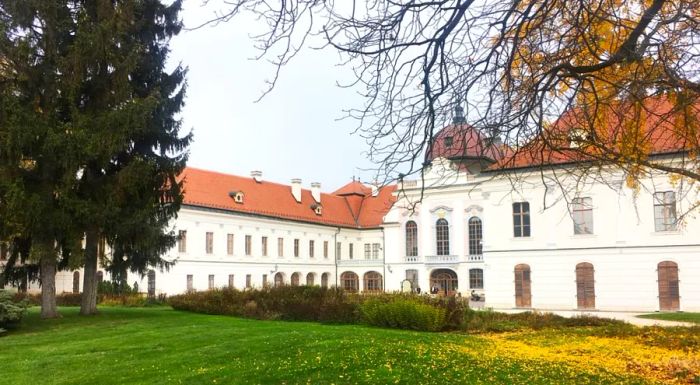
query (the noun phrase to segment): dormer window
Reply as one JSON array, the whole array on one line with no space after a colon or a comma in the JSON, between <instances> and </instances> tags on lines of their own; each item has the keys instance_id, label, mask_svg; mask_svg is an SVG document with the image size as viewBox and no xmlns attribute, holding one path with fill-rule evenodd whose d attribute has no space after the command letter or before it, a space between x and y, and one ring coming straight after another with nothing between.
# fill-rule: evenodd
<instances>
[{"instance_id":1,"label":"dormer window","mask_svg":"<svg viewBox=\"0 0 700 385\"><path fill-rule=\"evenodd\" d=\"M244 200L244 193L241 191L231 191L230 193L229 191L229 196L233 199L235 203L242 204Z\"/></svg>"},{"instance_id":2,"label":"dormer window","mask_svg":"<svg viewBox=\"0 0 700 385\"><path fill-rule=\"evenodd\" d=\"M590 143L591 138L584 129L580 128L576 128L571 130L569 134L570 146L572 148L579 148L585 146L589 141Z\"/></svg>"},{"instance_id":3,"label":"dormer window","mask_svg":"<svg viewBox=\"0 0 700 385\"><path fill-rule=\"evenodd\" d=\"M453 138L452 136L448 136L444 138L444 143L445 147L449 148L452 147L453 143Z\"/></svg>"},{"instance_id":4,"label":"dormer window","mask_svg":"<svg viewBox=\"0 0 700 385\"><path fill-rule=\"evenodd\" d=\"M311 207L314 211L316 215L322 215L322 206L319 204L315 204L311 205Z\"/></svg>"}]
</instances>

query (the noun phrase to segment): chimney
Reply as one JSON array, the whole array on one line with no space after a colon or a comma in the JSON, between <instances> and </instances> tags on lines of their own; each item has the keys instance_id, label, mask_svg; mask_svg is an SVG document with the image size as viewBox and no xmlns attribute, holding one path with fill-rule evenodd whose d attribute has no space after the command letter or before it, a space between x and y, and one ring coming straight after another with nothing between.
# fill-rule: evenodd
<instances>
[{"instance_id":1,"label":"chimney","mask_svg":"<svg viewBox=\"0 0 700 385\"><path fill-rule=\"evenodd\" d=\"M298 178L296 178L291 180L291 191L293 196L295 200L299 203L301 202L302 194L301 186L302 180Z\"/></svg>"},{"instance_id":2,"label":"chimney","mask_svg":"<svg viewBox=\"0 0 700 385\"><path fill-rule=\"evenodd\" d=\"M251 171L250 175L257 183L261 183L262 181L262 171L256 170L252 171Z\"/></svg>"},{"instance_id":3,"label":"chimney","mask_svg":"<svg viewBox=\"0 0 700 385\"><path fill-rule=\"evenodd\" d=\"M321 184L318 182L314 182L312 183L311 184L311 193L313 198L315 202L320 203L321 203Z\"/></svg>"}]
</instances>

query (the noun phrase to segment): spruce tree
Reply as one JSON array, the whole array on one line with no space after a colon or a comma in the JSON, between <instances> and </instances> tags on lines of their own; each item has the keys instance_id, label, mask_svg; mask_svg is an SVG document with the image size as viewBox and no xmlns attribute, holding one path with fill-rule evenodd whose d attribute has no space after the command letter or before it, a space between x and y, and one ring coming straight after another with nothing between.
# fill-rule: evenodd
<instances>
[{"instance_id":1,"label":"spruce tree","mask_svg":"<svg viewBox=\"0 0 700 385\"><path fill-rule=\"evenodd\" d=\"M51 1L33 0L12 1L0 0L0 212L3 230L30 240L30 257L39 263L42 288L42 318L58 317L55 299L55 277L58 260L65 244L74 244L80 232L71 217L71 210L66 204L74 193L77 165L70 155L75 139L68 126L68 111L61 88L64 75L59 68L73 38L70 32L65 26L72 16L68 4Z\"/></svg>"},{"instance_id":2,"label":"spruce tree","mask_svg":"<svg viewBox=\"0 0 700 385\"><path fill-rule=\"evenodd\" d=\"M185 70L180 65L170 72L165 71L169 40L182 28L178 16L180 0L166 6L158 0L51 0L10 1L0 0L3 40L0 44L0 57L6 57L8 85L3 90L0 136L24 139L20 144L15 140L0 142L0 178L9 177L0 187L0 211L9 214L16 231L31 239L33 253L40 261L42 288L51 297L50 277L55 276L57 257L84 258L82 315L96 312L96 273L100 240L106 240L119 267L143 273L151 266L168 267L159 256L175 243L175 235L166 227L178 212L182 197L181 185L176 178L184 167L191 135L180 136L180 122L175 116L183 106ZM43 176L43 186L27 185L24 174ZM84 252L75 246L84 233ZM34 100L43 101L51 106L35 106ZM33 131L26 131L31 126L40 126ZM25 199L36 195L44 199Z\"/></svg>"},{"instance_id":3,"label":"spruce tree","mask_svg":"<svg viewBox=\"0 0 700 385\"><path fill-rule=\"evenodd\" d=\"M180 136L180 122L175 116L183 106L185 70L180 66L169 72L165 70L169 40L180 31L181 25L178 16L181 6L179 0L167 6L156 0L127 0L119 1L99 0L74 2L76 37L67 60L73 75L69 88L72 122L82 141L78 143L82 165L74 207L77 220L85 230L84 278L81 315L96 313L98 245L103 239L111 247L113 257L132 271L143 274L149 267L168 267L167 263L160 256L175 243L175 235L166 228L177 213L182 199L181 184L175 179L184 167L191 135Z\"/></svg>"}]
</instances>

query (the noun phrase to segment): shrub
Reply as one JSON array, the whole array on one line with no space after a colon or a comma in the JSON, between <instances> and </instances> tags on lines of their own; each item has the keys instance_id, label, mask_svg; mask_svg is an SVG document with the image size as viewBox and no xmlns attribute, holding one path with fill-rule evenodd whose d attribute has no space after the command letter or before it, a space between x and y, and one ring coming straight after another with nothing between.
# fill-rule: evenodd
<instances>
[{"instance_id":1,"label":"shrub","mask_svg":"<svg viewBox=\"0 0 700 385\"><path fill-rule=\"evenodd\" d=\"M605 326L607 329L628 330L631 326L623 321L589 316L579 316L568 318L551 313L533 312L532 311L510 314L493 311L489 309L485 310L477 310L467 309L464 313L464 322L463 329L470 332L505 332L528 329L532 329L537 330L547 328L584 327L592 326L601 327Z\"/></svg>"},{"instance_id":2,"label":"shrub","mask_svg":"<svg viewBox=\"0 0 700 385\"><path fill-rule=\"evenodd\" d=\"M14 294L8 291L0 290L0 330L7 329L17 326L26 313L28 304L25 300L15 301L14 298Z\"/></svg>"},{"instance_id":3,"label":"shrub","mask_svg":"<svg viewBox=\"0 0 700 385\"><path fill-rule=\"evenodd\" d=\"M443 329L445 325L445 309L422 303L417 300L398 297L398 298L390 302L386 302L376 299L370 299L361 304L362 321L370 325L394 328L424 331L438 331Z\"/></svg>"}]
</instances>

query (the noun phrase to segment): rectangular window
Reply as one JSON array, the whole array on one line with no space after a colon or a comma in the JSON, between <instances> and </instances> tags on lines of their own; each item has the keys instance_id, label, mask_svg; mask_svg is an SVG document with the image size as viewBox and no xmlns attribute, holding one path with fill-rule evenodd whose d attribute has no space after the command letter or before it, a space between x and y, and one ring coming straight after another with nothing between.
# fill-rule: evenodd
<instances>
[{"instance_id":1,"label":"rectangular window","mask_svg":"<svg viewBox=\"0 0 700 385\"><path fill-rule=\"evenodd\" d=\"M234 234L227 234L227 254L229 255L233 255L234 253Z\"/></svg>"},{"instance_id":2,"label":"rectangular window","mask_svg":"<svg viewBox=\"0 0 700 385\"><path fill-rule=\"evenodd\" d=\"M364 246L364 258L366 259L370 259L371 255L371 244L367 243L365 243Z\"/></svg>"},{"instance_id":3,"label":"rectangular window","mask_svg":"<svg viewBox=\"0 0 700 385\"><path fill-rule=\"evenodd\" d=\"M529 202L517 202L512 204L513 210L513 219L514 237L529 237L531 232L530 223L530 213Z\"/></svg>"},{"instance_id":4,"label":"rectangular window","mask_svg":"<svg viewBox=\"0 0 700 385\"><path fill-rule=\"evenodd\" d=\"M193 291L193 275L189 274L186 277L186 287L187 291Z\"/></svg>"},{"instance_id":5,"label":"rectangular window","mask_svg":"<svg viewBox=\"0 0 700 385\"><path fill-rule=\"evenodd\" d=\"M469 272L470 288L473 289L483 289L483 270L481 269L470 269Z\"/></svg>"},{"instance_id":6,"label":"rectangular window","mask_svg":"<svg viewBox=\"0 0 700 385\"><path fill-rule=\"evenodd\" d=\"M267 256L267 242L268 238L267 236L263 236L261 239L262 252L262 256Z\"/></svg>"},{"instance_id":7,"label":"rectangular window","mask_svg":"<svg viewBox=\"0 0 700 385\"><path fill-rule=\"evenodd\" d=\"M263 287L267 287L268 285L267 276L268 278L267 274L263 274L262 277L262 283Z\"/></svg>"},{"instance_id":8,"label":"rectangular window","mask_svg":"<svg viewBox=\"0 0 700 385\"><path fill-rule=\"evenodd\" d=\"M210 290L214 289L214 275L209 275L208 278L208 289Z\"/></svg>"},{"instance_id":9,"label":"rectangular window","mask_svg":"<svg viewBox=\"0 0 700 385\"><path fill-rule=\"evenodd\" d=\"M185 253L187 248L186 244L187 236L187 231L185 230L180 230L178 236L178 252L183 253Z\"/></svg>"},{"instance_id":10,"label":"rectangular window","mask_svg":"<svg viewBox=\"0 0 700 385\"><path fill-rule=\"evenodd\" d=\"M380 244L381 243L373 243L372 246L372 259L377 259L379 258Z\"/></svg>"},{"instance_id":11,"label":"rectangular window","mask_svg":"<svg viewBox=\"0 0 700 385\"><path fill-rule=\"evenodd\" d=\"M328 241L324 241L323 246L323 254L324 258L328 259L328 249L329 245Z\"/></svg>"},{"instance_id":12,"label":"rectangular window","mask_svg":"<svg viewBox=\"0 0 700 385\"><path fill-rule=\"evenodd\" d=\"M246 277L246 288L251 288L252 286L252 276L251 274L247 274Z\"/></svg>"},{"instance_id":13,"label":"rectangular window","mask_svg":"<svg viewBox=\"0 0 700 385\"><path fill-rule=\"evenodd\" d=\"M673 231L677 229L676 202L675 193L671 191L661 192L654 193L654 211L655 231L659 232L664 231Z\"/></svg>"},{"instance_id":14,"label":"rectangular window","mask_svg":"<svg viewBox=\"0 0 700 385\"><path fill-rule=\"evenodd\" d=\"M294 257L299 257L299 239L294 239Z\"/></svg>"},{"instance_id":15,"label":"rectangular window","mask_svg":"<svg viewBox=\"0 0 700 385\"><path fill-rule=\"evenodd\" d=\"M592 198L574 198L572 201L572 213L574 225L574 234L593 234L593 221Z\"/></svg>"},{"instance_id":16,"label":"rectangular window","mask_svg":"<svg viewBox=\"0 0 700 385\"><path fill-rule=\"evenodd\" d=\"M314 258L314 246L315 242L312 240L310 240L309 243L309 256L310 258Z\"/></svg>"},{"instance_id":17,"label":"rectangular window","mask_svg":"<svg viewBox=\"0 0 700 385\"><path fill-rule=\"evenodd\" d=\"M353 259L354 257L354 245L355 244L351 243L349 245L349 259Z\"/></svg>"},{"instance_id":18,"label":"rectangular window","mask_svg":"<svg viewBox=\"0 0 700 385\"><path fill-rule=\"evenodd\" d=\"M342 249L342 243L338 242L336 244L336 259L339 260L341 259Z\"/></svg>"},{"instance_id":19,"label":"rectangular window","mask_svg":"<svg viewBox=\"0 0 700 385\"><path fill-rule=\"evenodd\" d=\"M277 246L278 250L278 257L283 257L284 255L284 239L280 237L281 238L278 238Z\"/></svg>"},{"instance_id":20,"label":"rectangular window","mask_svg":"<svg viewBox=\"0 0 700 385\"><path fill-rule=\"evenodd\" d=\"M228 277L228 286L229 288L233 288L235 286L234 283L234 276L233 274L229 274Z\"/></svg>"},{"instance_id":21,"label":"rectangular window","mask_svg":"<svg viewBox=\"0 0 700 385\"><path fill-rule=\"evenodd\" d=\"M251 250L252 248L252 236L250 235L246 235L245 238L245 254L246 256L250 256L252 252Z\"/></svg>"},{"instance_id":22,"label":"rectangular window","mask_svg":"<svg viewBox=\"0 0 700 385\"><path fill-rule=\"evenodd\" d=\"M213 252L213 232L206 232L206 243L205 248L206 254L212 254Z\"/></svg>"}]
</instances>

